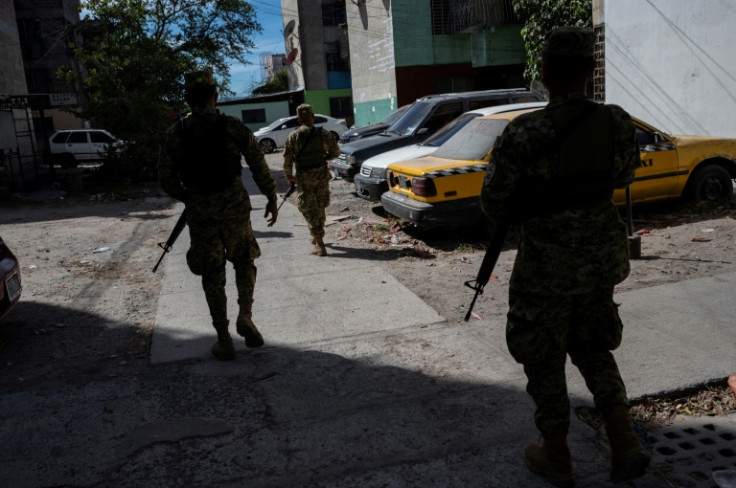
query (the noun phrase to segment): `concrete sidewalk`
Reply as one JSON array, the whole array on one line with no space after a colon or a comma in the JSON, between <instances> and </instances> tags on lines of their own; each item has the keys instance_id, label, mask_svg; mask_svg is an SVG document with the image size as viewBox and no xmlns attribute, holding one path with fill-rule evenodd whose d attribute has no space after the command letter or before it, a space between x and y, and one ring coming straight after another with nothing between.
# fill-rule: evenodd
<instances>
[{"instance_id":1,"label":"concrete sidewalk","mask_svg":"<svg viewBox=\"0 0 736 488\"><path fill-rule=\"evenodd\" d=\"M450 323L376 264L335 245L326 259L309 255L309 233L292 201L283 205L276 227L268 229L262 215L266 199L250 188L253 204L252 222L264 255L259 260L253 321L260 327L268 345L258 350L239 353L235 361L224 365L212 359L209 351L214 335L199 281L186 267L187 233L183 233L166 262L153 339L151 362L159 364L198 358L205 375L230 375L233 367L255 368L255 382L279 376L261 391L268 406L271 435L235 439L230 443L250 453L246 465L257 465L248 486L412 487L417 486L547 486L525 470L521 456L524 444L536 438L523 372L506 351L502 320L477 320L464 324ZM615 352L632 399L695 386L736 372L736 335L734 328L736 272L618 294L625 328L623 346ZM669 486L658 478L665 467L670 484L674 480L685 486L714 486L710 471L720 468L736 468L733 439L736 432L736 417L722 417L684 420L646 439L653 453L653 472L629 486ZM588 424L573 419L571 434L578 486L608 486L606 449ZM583 381L574 367L569 367L569 391L574 409L593 404ZM232 269L228 271L230 317L237 315ZM291 469L279 469L271 456L283 460ZM288 462L280 450L288 446ZM316 473L323 473L325 482L318 482Z\"/></svg>"}]
</instances>

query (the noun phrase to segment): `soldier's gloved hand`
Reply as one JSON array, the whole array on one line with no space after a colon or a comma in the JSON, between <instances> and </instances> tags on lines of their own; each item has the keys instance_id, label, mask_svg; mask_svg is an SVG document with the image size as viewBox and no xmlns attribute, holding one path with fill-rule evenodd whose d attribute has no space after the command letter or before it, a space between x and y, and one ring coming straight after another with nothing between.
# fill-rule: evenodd
<instances>
[{"instance_id":1,"label":"soldier's gloved hand","mask_svg":"<svg viewBox=\"0 0 736 488\"><path fill-rule=\"evenodd\" d=\"M278 214L278 210L277 201L274 195L274 198L269 200L266 206L265 211L264 218L268 219L268 227L272 226L276 223ZM272 217L269 219L269 215Z\"/></svg>"}]
</instances>

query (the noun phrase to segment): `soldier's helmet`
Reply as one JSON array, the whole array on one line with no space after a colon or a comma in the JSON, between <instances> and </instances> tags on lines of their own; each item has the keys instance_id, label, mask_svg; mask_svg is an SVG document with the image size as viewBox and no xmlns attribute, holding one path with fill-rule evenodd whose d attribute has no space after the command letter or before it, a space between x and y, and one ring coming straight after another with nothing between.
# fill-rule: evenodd
<instances>
[{"instance_id":1,"label":"soldier's helmet","mask_svg":"<svg viewBox=\"0 0 736 488\"><path fill-rule=\"evenodd\" d=\"M184 75L185 81L185 90L195 90L201 88L212 87L216 85L211 69L206 69L197 71L189 72Z\"/></svg>"},{"instance_id":2,"label":"soldier's helmet","mask_svg":"<svg viewBox=\"0 0 736 488\"><path fill-rule=\"evenodd\" d=\"M574 26L564 26L554 29L547 37L543 49L543 55L559 56L573 58L588 58L594 55L595 36L594 32L590 29Z\"/></svg>"},{"instance_id":3,"label":"soldier's helmet","mask_svg":"<svg viewBox=\"0 0 736 488\"><path fill-rule=\"evenodd\" d=\"M297 115L301 116L304 115L310 114L314 114L314 112L312 106L308 104L305 103L300 105L297 108Z\"/></svg>"}]
</instances>

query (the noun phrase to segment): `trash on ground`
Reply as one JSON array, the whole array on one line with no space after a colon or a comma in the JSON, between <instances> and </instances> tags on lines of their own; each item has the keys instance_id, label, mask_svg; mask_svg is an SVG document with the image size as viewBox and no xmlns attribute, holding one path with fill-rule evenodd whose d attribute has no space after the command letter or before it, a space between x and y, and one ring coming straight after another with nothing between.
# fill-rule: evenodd
<instances>
[{"instance_id":1,"label":"trash on ground","mask_svg":"<svg viewBox=\"0 0 736 488\"><path fill-rule=\"evenodd\" d=\"M708 242L712 240L713 239L708 238L700 237L695 236L697 237L692 238L692 242Z\"/></svg>"},{"instance_id":2,"label":"trash on ground","mask_svg":"<svg viewBox=\"0 0 736 488\"><path fill-rule=\"evenodd\" d=\"M101 247L94 250L93 249L93 253L100 253L109 251L112 249L109 247Z\"/></svg>"}]
</instances>

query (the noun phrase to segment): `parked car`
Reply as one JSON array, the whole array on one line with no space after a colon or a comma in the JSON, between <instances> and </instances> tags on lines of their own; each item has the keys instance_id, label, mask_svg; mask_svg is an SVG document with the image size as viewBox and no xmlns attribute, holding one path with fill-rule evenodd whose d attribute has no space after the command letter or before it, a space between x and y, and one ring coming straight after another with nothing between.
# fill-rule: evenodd
<instances>
[{"instance_id":1,"label":"parked car","mask_svg":"<svg viewBox=\"0 0 736 488\"><path fill-rule=\"evenodd\" d=\"M56 130L49 138L49 151L52 164L59 164L64 168L75 167L82 161L101 161L106 159L110 152L120 150L125 144L106 130L94 129Z\"/></svg>"},{"instance_id":2,"label":"parked car","mask_svg":"<svg viewBox=\"0 0 736 488\"><path fill-rule=\"evenodd\" d=\"M480 217L479 198L493 143L509 122L519 115L532 110L525 110L485 116L474 119L430 155L389 165L387 176L390 190L382 195L381 202L387 212L419 226L463 225L477 223ZM669 135L634 117L637 138L639 142L641 163L631 187L632 204L681 197L687 197L694 201L730 199L733 195L733 180L736 176L736 139L698 136ZM626 204L625 189L614 191L614 202L621 207Z\"/></svg>"},{"instance_id":3,"label":"parked car","mask_svg":"<svg viewBox=\"0 0 736 488\"><path fill-rule=\"evenodd\" d=\"M359 127L352 127L341 135L339 142L342 144L350 142L357 139L377 134L384 131L406 112L411 106L410 104L400 107L393 111L383 119L377 123Z\"/></svg>"},{"instance_id":4,"label":"parked car","mask_svg":"<svg viewBox=\"0 0 736 488\"><path fill-rule=\"evenodd\" d=\"M6 315L20 299L22 289L20 267L19 263L15 256L0 236L0 318Z\"/></svg>"},{"instance_id":5,"label":"parked car","mask_svg":"<svg viewBox=\"0 0 736 488\"><path fill-rule=\"evenodd\" d=\"M449 122L465 112L483 107L513 103L541 101L543 96L525 89L507 89L503 90L491 90L433 95L420 98L393 124L385 132L341 145L341 155L330 162L330 166L338 177L351 181L359 171L362 164L366 159L389 150L421 142Z\"/></svg>"},{"instance_id":6,"label":"parked car","mask_svg":"<svg viewBox=\"0 0 736 488\"><path fill-rule=\"evenodd\" d=\"M287 137L291 132L300 126L296 116L281 118L272 123L268 126L257 130L254 134L262 151L267 154L272 152L278 148L283 148ZM347 129L347 124L345 119L338 119L328 116L319 114L315 114L314 126L322 128L331 132L338 141L340 137Z\"/></svg>"},{"instance_id":7,"label":"parked car","mask_svg":"<svg viewBox=\"0 0 736 488\"><path fill-rule=\"evenodd\" d=\"M369 158L362 163L360 171L354 178L356 193L359 197L372 201L379 201L382 194L388 190L388 183L386 179L386 174L388 166L393 163L418 158L432 153L469 122L477 117L529 108L540 108L546 106L547 102L529 102L522 103L499 105L482 108L466 112L443 127L423 142L402 147L385 152Z\"/></svg>"}]
</instances>

